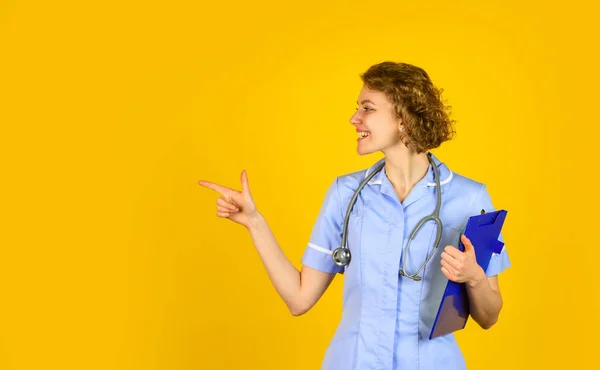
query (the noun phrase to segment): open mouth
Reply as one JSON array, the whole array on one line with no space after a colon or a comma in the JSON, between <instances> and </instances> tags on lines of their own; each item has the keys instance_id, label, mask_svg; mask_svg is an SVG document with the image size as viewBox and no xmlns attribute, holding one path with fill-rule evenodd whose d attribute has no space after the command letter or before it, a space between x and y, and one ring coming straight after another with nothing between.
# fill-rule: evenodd
<instances>
[{"instance_id":1,"label":"open mouth","mask_svg":"<svg viewBox=\"0 0 600 370\"><path fill-rule=\"evenodd\" d=\"M358 141L359 140L361 140L367 138L369 135L370 137L370 132L362 131L361 132L357 132L357 133L359 137Z\"/></svg>"}]
</instances>

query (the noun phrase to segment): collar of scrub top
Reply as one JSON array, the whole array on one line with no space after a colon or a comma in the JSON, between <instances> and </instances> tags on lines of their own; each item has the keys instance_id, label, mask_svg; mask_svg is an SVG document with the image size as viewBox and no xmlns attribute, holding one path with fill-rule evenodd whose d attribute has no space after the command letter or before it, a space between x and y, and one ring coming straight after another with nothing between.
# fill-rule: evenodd
<instances>
[{"instance_id":1,"label":"collar of scrub top","mask_svg":"<svg viewBox=\"0 0 600 370\"><path fill-rule=\"evenodd\" d=\"M429 188L436 188L435 175L432 167L430 163L426 176L417 183L411 191L406 199L401 203L404 208L428 194ZM380 172L374 175L372 179L366 184L370 186L377 185L381 185L380 190L382 193L397 200L398 199L393 186L385 174L385 165ZM440 185L442 186L450 182L453 177L453 172L431 152L431 157L436 165L437 165L440 177ZM380 164L385 161L385 157L378 161L365 172L365 179L368 175L368 174Z\"/></svg>"}]
</instances>

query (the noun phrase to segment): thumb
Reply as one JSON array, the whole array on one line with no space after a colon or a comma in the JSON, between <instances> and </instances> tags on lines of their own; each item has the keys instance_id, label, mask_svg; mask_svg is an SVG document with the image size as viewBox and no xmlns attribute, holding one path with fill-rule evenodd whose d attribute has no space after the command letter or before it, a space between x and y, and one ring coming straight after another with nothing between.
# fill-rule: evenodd
<instances>
[{"instance_id":1,"label":"thumb","mask_svg":"<svg viewBox=\"0 0 600 370\"><path fill-rule=\"evenodd\" d=\"M243 170L241 174L242 192L249 195L250 193L250 189L249 187L247 174L246 170Z\"/></svg>"},{"instance_id":2,"label":"thumb","mask_svg":"<svg viewBox=\"0 0 600 370\"><path fill-rule=\"evenodd\" d=\"M461 239L465 248L465 252L470 252L474 251L474 248L469 238L465 237L467 236L463 234L461 237Z\"/></svg>"}]
</instances>

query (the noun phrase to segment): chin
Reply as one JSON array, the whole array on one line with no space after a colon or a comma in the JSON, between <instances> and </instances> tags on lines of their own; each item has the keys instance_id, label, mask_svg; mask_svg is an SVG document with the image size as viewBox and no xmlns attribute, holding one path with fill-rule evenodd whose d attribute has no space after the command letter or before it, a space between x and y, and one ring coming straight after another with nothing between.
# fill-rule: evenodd
<instances>
[{"instance_id":1,"label":"chin","mask_svg":"<svg viewBox=\"0 0 600 370\"><path fill-rule=\"evenodd\" d=\"M356 151L359 156L362 156L370 154L374 152L375 151L371 151L357 148L357 150Z\"/></svg>"}]
</instances>

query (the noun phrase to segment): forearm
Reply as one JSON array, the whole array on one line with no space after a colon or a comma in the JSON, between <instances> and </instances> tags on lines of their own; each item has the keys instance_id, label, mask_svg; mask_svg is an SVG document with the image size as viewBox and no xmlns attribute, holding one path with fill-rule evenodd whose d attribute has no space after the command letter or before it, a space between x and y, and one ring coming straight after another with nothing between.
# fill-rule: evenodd
<instances>
[{"instance_id":1,"label":"forearm","mask_svg":"<svg viewBox=\"0 0 600 370\"><path fill-rule=\"evenodd\" d=\"M470 313L474 320L484 329L488 329L496 323L503 304L501 295L498 290L493 289L492 285L482 269L481 272L477 279L466 283L467 291L469 299L470 309Z\"/></svg>"},{"instance_id":2,"label":"forearm","mask_svg":"<svg viewBox=\"0 0 600 370\"><path fill-rule=\"evenodd\" d=\"M294 265L290 261L279 246L266 220L262 215L258 214L247 227L260 258L273 285L292 313L301 311L303 309L300 296L301 286L300 273Z\"/></svg>"}]
</instances>

